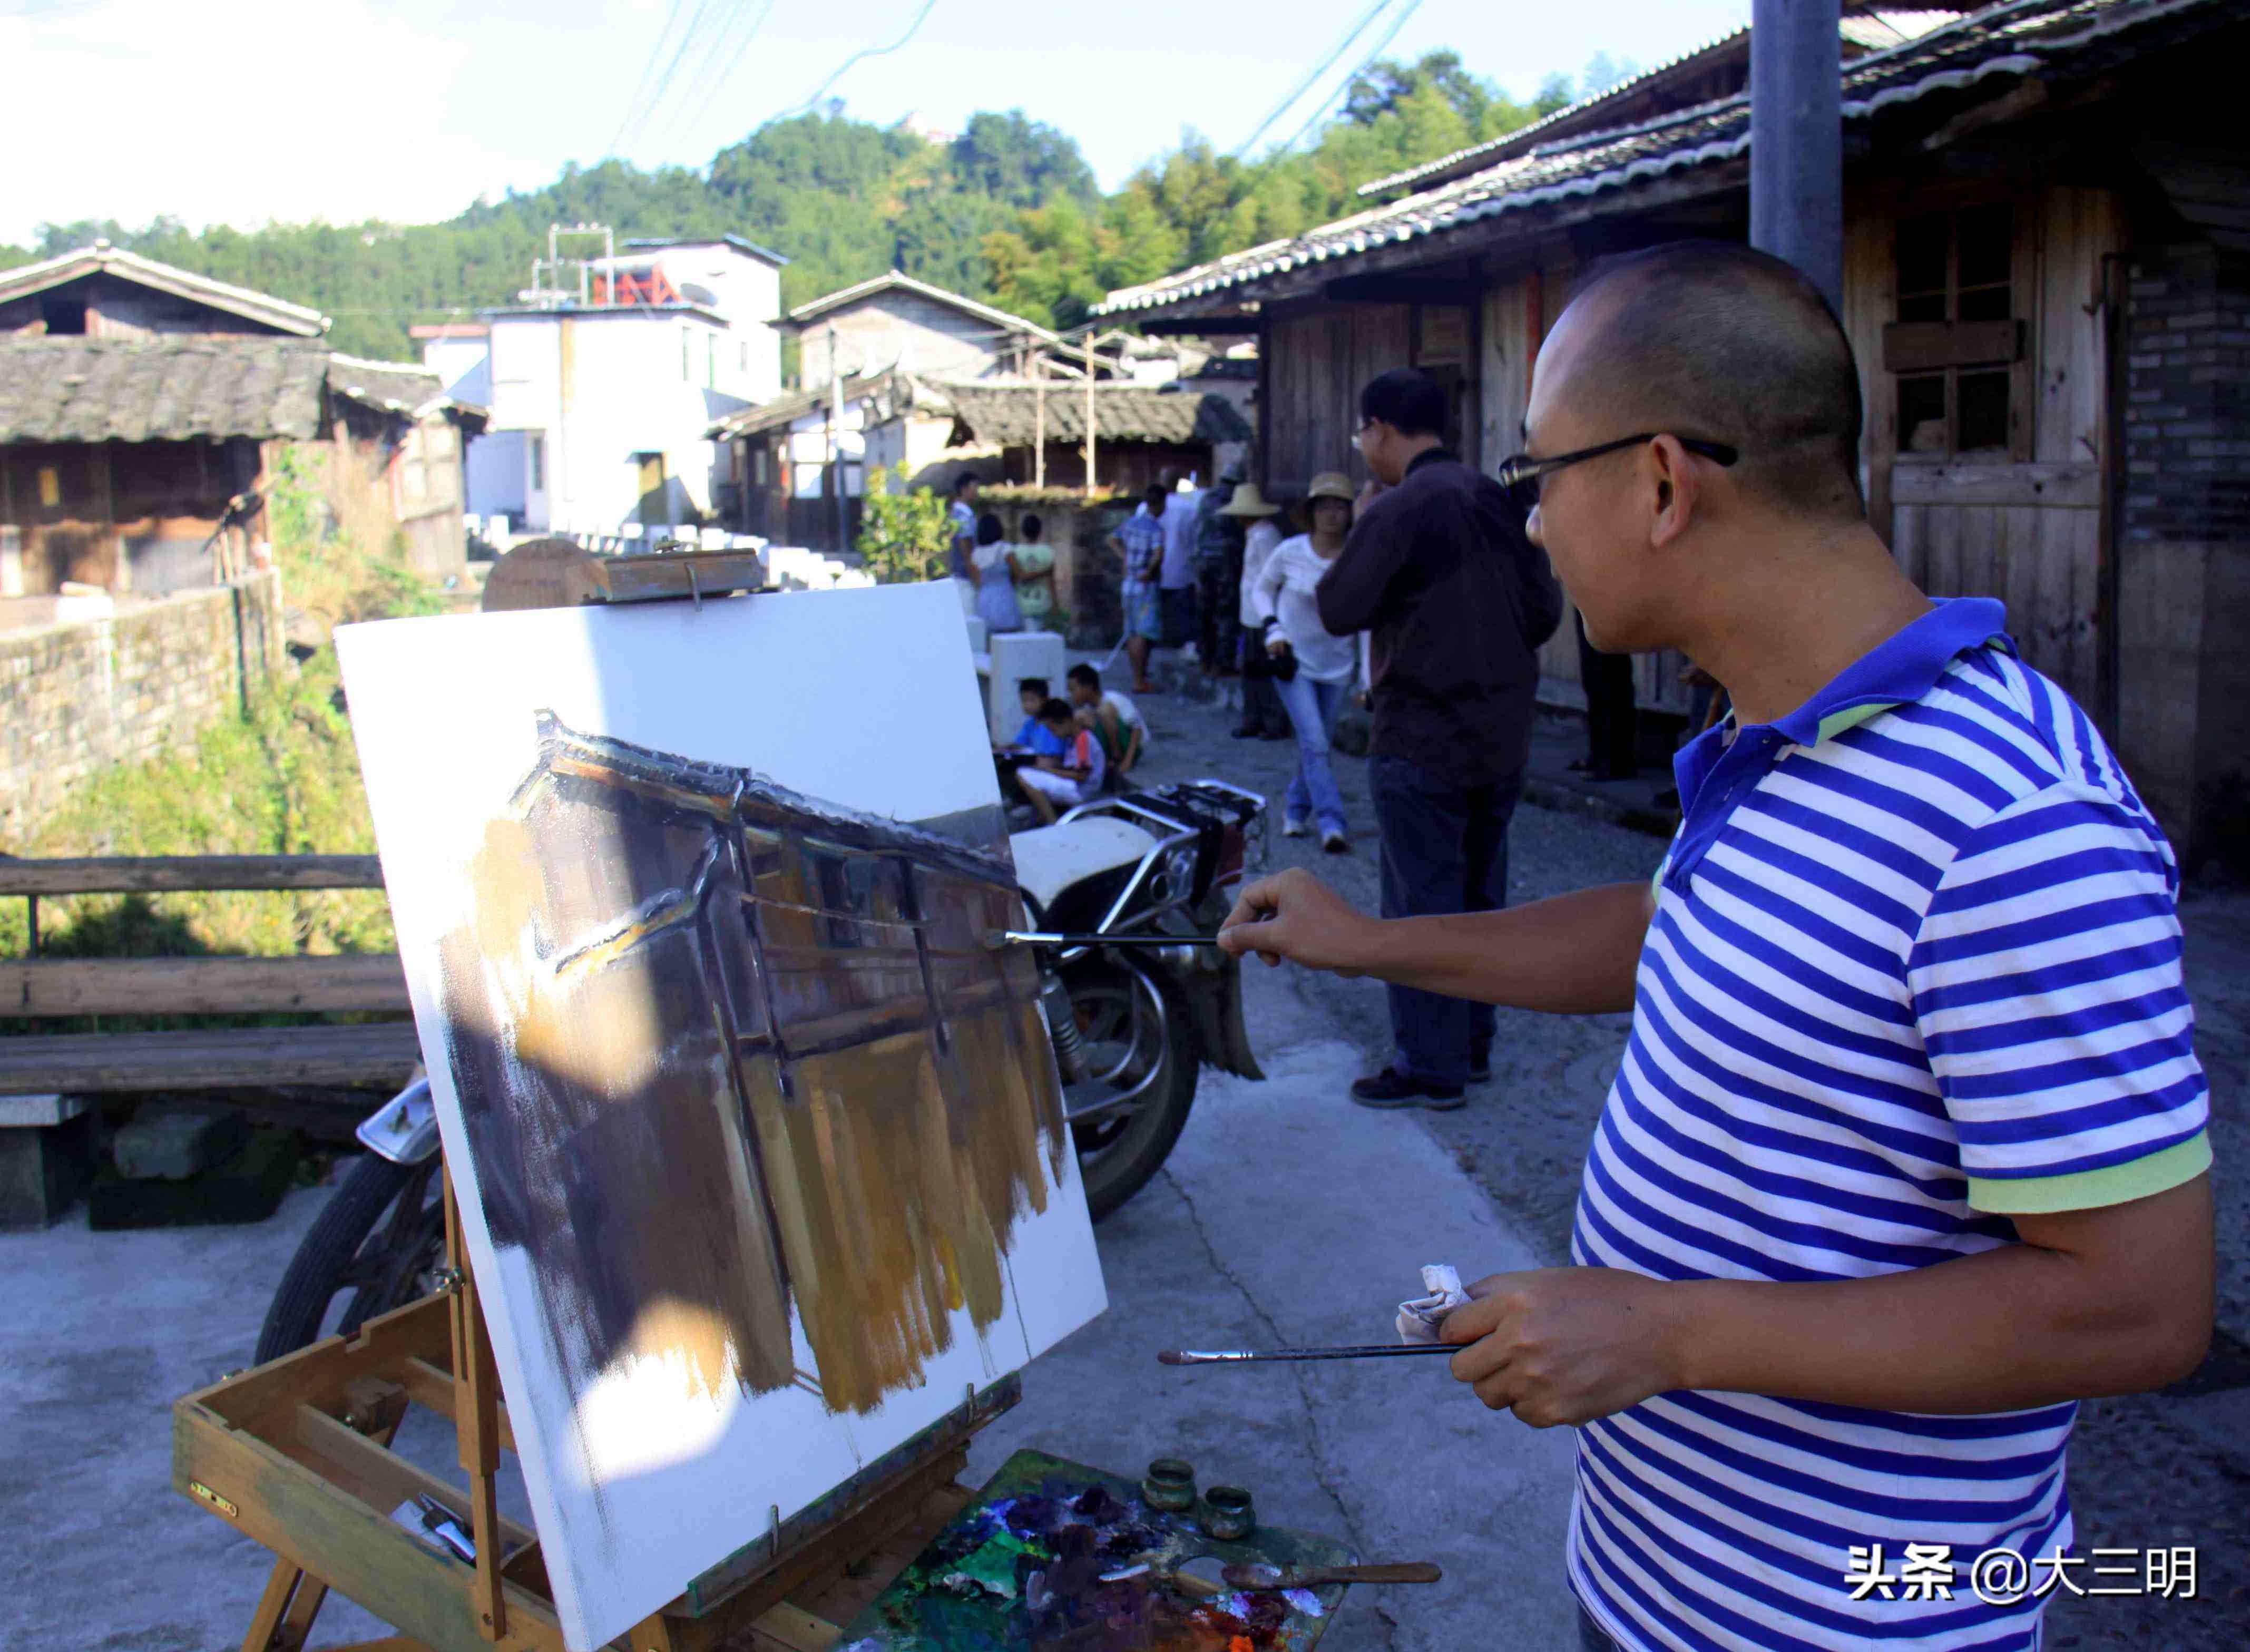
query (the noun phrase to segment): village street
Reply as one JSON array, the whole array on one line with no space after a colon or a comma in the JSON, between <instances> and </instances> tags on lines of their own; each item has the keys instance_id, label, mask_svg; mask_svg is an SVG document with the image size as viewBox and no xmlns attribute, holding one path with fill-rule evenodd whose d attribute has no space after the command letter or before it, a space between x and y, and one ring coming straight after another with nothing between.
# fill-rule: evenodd
<instances>
[{"instance_id":1,"label":"village street","mask_svg":"<svg viewBox=\"0 0 2250 1652\"><path fill-rule=\"evenodd\" d=\"M1348 1080L1379 1057L1385 1040L1380 989L1251 965L1245 991L1265 1084L1205 1074L1194 1116L1163 1174L1099 1230L1110 1310L1025 1371L1024 1403L986 1431L971 1454L971 1482L1026 1445L1130 1474L1159 1454L1189 1457L1204 1482L1230 1479L1254 1491L1261 1519L1345 1538L1370 1559L1437 1559L1448 1575L1438 1587L1355 1590L1325 1646L1354 1651L1457 1647L1468 1621L1480 1647L1543 1649L1568 1644L1571 1628L1560 1560L1572 1440L1491 1414L1430 1365L1377 1365L1174 1371L1154 1363L1158 1348L1381 1340L1423 1261L1452 1261L1468 1275L1563 1261L1580 1158L1626 1028L1623 1018L1508 1018L1491 1083L1459 1114L1374 1114L1348 1102ZM205 1652L235 1643L265 1578L264 1552L169 1489L169 1405L180 1394L244 1362L274 1278L327 1193L314 1188L259 1227L90 1234L79 1215L46 1232L0 1237L0 1315L31 1355L0 1372L0 1436L9 1446L0 1512L13 1533L0 1582L15 1607L3 1652L70 1645L144 1652ZM2246 1407L2246 1244L2239 1186L2226 1187L2219 1349L2191 1392L2090 1405L2072 1458L2082 1546L2196 1545L2199 1600L2066 1600L2051 1614L2050 1647L2239 1651L2246 1605L2242 1538L2250 1527L2250 1407ZM2245 1146L2234 1099L2249 1048L2240 995L2211 984L2250 979L2250 899L2205 892L2186 905L2224 1164ZM1515 826L1510 891L1517 899L1653 871L1661 842L1577 813L1527 805ZM1218 773L1278 796L1294 756L1288 743L1228 741L1222 708L1170 694L1143 701L1156 735L1148 779ZM1304 860L1364 903L1374 901L1375 858L1360 762L1338 763L1359 843L1348 857L1277 838L1274 862ZM314 1646L378 1634L368 1614L339 1600L324 1612ZM402 1442L424 1466L454 1478L450 1439L431 1425ZM1541 765L1559 771L1576 725L1543 729Z\"/></svg>"}]
</instances>

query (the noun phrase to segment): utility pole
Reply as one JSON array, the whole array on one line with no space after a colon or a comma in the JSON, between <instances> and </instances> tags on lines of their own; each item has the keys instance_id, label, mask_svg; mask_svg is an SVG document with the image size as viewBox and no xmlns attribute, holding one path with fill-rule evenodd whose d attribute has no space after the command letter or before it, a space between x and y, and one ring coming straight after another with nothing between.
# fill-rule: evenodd
<instances>
[{"instance_id":1,"label":"utility pole","mask_svg":"<svg viewBox=\"0 0 2250 1652\"><path fill-rule=\"evenodd\" d=\"M825 329L830 375L830 404L827 421L826 466L829 483L834 495L833 519L837 550L839 554L849 549L846 532L847 511L839 453L843 408L842 379L839 358L837 329L832 321Z\"/></svg>"},{"instance_id":2,"label":"utility pole","mask_svg":"<svg viewBox=\"0 0 2250 1652\"><path fill-rule=\"evenodd\" d=\"M1797 266L1841 314L1842 268L1839 0L1754 0L1751 50L1750 243Z\"/></svg>"},{"instance_id":3,"label":"utility pole","mask_svg":"<svg viewBox=\"0 0 2250 1652\"><path fill-rule=\"evenodd\" d=\"M1046 418L1045 397L1046 358L1043 353L1032 356L1035 409L1035 432L1034 451L1035 465L1034 487L1043 489L1046 484L1045 464Z\"/></svg>"},{"instance_id":4,"label":"utility pole","mask_svg":"<svg viewBox=\"0 0 2250 1652\"><path fill-rule=\"evenodd\" d=\"M1086 387L1085 407L1086 439L1086 494L1090 500L1097 484L1096 445L1095 376L1094 336L1089 334L1082 347L1085 359Z\"/></svg>"}]
</instances>

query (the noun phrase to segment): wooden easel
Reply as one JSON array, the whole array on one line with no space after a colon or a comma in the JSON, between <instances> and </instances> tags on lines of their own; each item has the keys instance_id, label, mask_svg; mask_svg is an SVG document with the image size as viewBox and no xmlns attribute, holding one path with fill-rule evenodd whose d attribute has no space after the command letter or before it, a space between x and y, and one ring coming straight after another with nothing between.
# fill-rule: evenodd
<instances>
[{"instance_id":1,"label":"wooden easel","mask_svg":"<svg viewBox=\"0 0 2250 1652\"><path fill-rule=\"evenodd\" d=\"M449 1177L445 1178L447 1264L440 1293L368 1323L354 1337L335 1337L186 1396L175 1405L174 1486L276 1552L276 1563L243 1642L243 1652L298 1652L332 1588L405 1631L347 1652L567 1652L535 1536L499 1515L495 1484L501 1451L515 1449ZM768 1532L691 1581L683 1593L615 1643L631 1652L828 1652L845 1622L871 1603L973 1495L957 1483L970 1439L1020 1398L1020 1379L1010 1374L786 1522L773 1509ZM531 543L521 567L486 593L487 610L716 598L764 589L763 561L754 553L688 553L597 558L561 540ZM397 1456L390 1448L411 1405L434 1411L454 1425L466 1490ZM474 1541L473 1565L441 1552L390 1519L390 1511L419 1495L446 1509Z\"/></svg>"},{"instance_id":2,"label":"wooden easel","mask_svg":"<svg viewBox=\"0 0 2250 1652\"><path fill-rule=\"evenodd\" d=\"M535 1537L498 1513L496 1483L501 1452L514 1446L448 1178L445 1191L448 1263L442 1292L368 1324L355 1337L330 1339L183 1398L175 1405L174 1486L276 1552L277 1560L243 1641L243 1652L297 1652L332 1587L407 1632L353 1647L355 1652L566 1652ZM1017 1401L1021 1387L1012 1376L981 1393L788 1523L775 1518L768 1532L706 1573L618 1643L635 1652L828 1652L845 1622L872 1600L971 1497L956 1482L973 1434ZM429 1474L390 1449L410 1405L421 1405L453 1422L466 1489ZM473 1566L444 1553L390 1520L389 1511L419 1494L445 1507L475 1541Z\"/></svg>"}]
</instances>

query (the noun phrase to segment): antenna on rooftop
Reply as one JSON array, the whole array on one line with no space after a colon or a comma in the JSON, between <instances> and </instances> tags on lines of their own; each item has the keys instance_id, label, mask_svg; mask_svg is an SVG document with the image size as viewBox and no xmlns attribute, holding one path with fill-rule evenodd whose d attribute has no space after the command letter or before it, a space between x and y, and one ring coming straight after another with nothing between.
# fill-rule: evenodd
<instances>
[{"instance_id":1,"label":"antenna on rooftop","mask_svg":"<svg viewBox=\"0 0 2250 1652\"><path fill-rule=\"evenodd\" d=\"M611 226L587 222L572 225L549 224L548 257L533 259L531 286L518 295L521 302L535 308L553 308L569 304L585 306L590 302L590 270L597 262L607 268L615 260L615 237ZM603 249L599 258L562 257L562 244L564 240L589 241L599 237Z\"/></svg>"}]
</instances>

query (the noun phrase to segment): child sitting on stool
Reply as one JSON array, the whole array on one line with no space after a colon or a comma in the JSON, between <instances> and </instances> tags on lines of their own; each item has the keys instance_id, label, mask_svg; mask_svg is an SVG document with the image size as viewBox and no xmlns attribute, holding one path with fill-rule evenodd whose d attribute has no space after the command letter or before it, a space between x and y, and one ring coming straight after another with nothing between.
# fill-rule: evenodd
<instances>
[{"instance_id":1,"label":"child sitting on stool","mask_svg":"<svg viewBox=\"0 0 2250 1652\"><path fill-rule=\"evenodd\" d=\"M1025 719L1012 742L1012 750L1027 751L1034 757L1058 757L1063 754L1067 742L1049 731L1040 722L1042 710L1052 696L1047 679L1036 677L1019 679L1019 700Z\"/></svg>"},{"instance_id":2,"label":"child sitting on stool","mask_svg":"<svg viewBox=\"0 0 2250 1652\"><path fill-rule=\"evenodd\" d=\"M1106 765L1101 745L1092 730L1078 725L1072 706L1062 699L1047 699L1040 708L1036 721L1064 747L1061 756L1042 756L1014 771L1013 779L1044 825L1054 823L1059 805L1067 809L1100 795Z\"/></svg>"}]
</instances>

